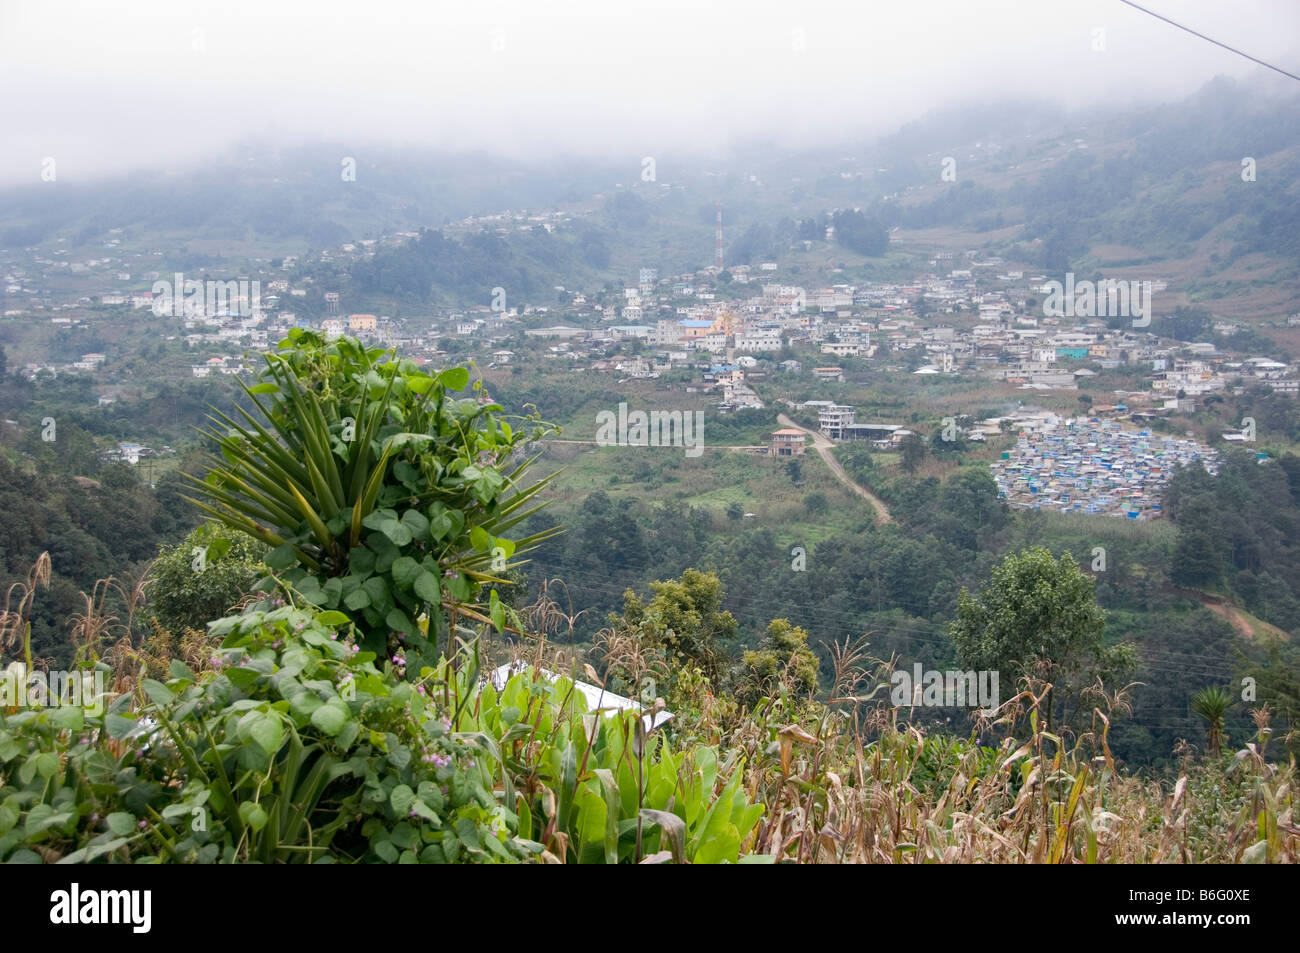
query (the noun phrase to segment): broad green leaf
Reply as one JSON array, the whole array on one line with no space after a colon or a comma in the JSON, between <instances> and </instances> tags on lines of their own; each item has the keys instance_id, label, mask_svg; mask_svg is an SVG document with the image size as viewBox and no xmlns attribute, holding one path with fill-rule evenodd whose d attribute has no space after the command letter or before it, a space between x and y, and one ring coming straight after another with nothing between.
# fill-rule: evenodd
<instances>
[{"instance_id":1,"label":"broad green leaf","mask_svg":"<svg viewBox=\"0 0 1300 953\"><path fill-rule=\"evenodd\" d=\"M141 679L141 686L150 700L159 705L166 705L174 699L174 693L165 685L151 678Z\"/></svg>"},{"instance_id":2,"label":"broad green leaf","mask_svg":"<svg viewBox=\"0 0 1300 953\"><path fill-rule=\"evenodd\" d=\"M409 814L416 799L414 791L407 784L399 784L393 790L390 796L390 804L397 817L402 818Z\"/></svg>"},{"instance_id":3,"label":"broad green leaf","mask_svg":"<svg viewBox=\"0 0 1300 953\"><path fill-rule=\"evenodd\" d=\"M79 731L84 725L84 713L82 708L75 706L64 706L54 710L51 716L51 722L58 730Z\"/></svg>"},{"instance_id":4,"label":"broad green leaf","mask_svg":"<svg viewBox=\"0 0 1300 953\"><path fill-rule=\"evenodd\" d=\"M335 736L349 719L350 713L347 709L345 703L338 701L332 701L313 711L311 718L312 724L331 737Z\"/></svg>"},{"instance_id":5,"label":"broad green leaf","mask_svg":"<svg viewBox=\"0 0 1300 953\"><path fill-rule=\"evenodd\" d=\"M105 820L108 828L112 833L121 836L127 836L137 831L137 819L131 814L123 812L114 812L109 814Z\"/></svg>"},{"instance_id":6,"label":"broad green leaf","mask_svg":"<svg viewBox=\"0 0 1300 953\"><path fill-rule=\"evenodd\" d=\"M385 618L385 624L392 630L401 632L407 635L412 635L416 634L417 630L407 614L400 609L395 607L389 611Z\"/></svg>"},{"instance_id":7,"label":"broad green leaf","mask_svg":"<svg viewBox=\"0 0 1300 953\"><path fill-rule=\"evenodd\" d=\"M432 604L439 604L441 600L441 594L438 577L426 570L421 570L414 582L414 593L426 602Z\"/></svg>"},{"instance_id":8,"label":"broad green leaf","mask_svg":"<svg viewBox=\"0 0 1300 953\"><path fill-rule=\"evenodd\" d=\"M375 559L375 553L362 545L349 551L348 559L350 572L357 576L366 576L374 571Z\"/></svg>"},{"instance_id":9,"label":"broad green leaf","mask_svg":"<svg viewBox=\"0 0 1300 953\"><path fill-rule=\"evenodd\" d=\"M391 574L395 582L403 589L411 589L418 577L423 571L419 563L410 556L401 556L392 563Z\"/></svg>"},{"instance_id":10,"label":"broad green leaf","mask_svg":"<svg viewBox=\"0 0 1300 953\"><path fill-rule=\"evenodd\" d=\"M249 736L269 755L274 755L280 748L284 734L283 725L279 716L274 714L266 713L252 723L249 729Z\"/></svg>"},{"instance_id":11,"label":"broad green leaf","mask_svg":"<svg viewBox=\"0 0 1300 953\"><path fill-rule=\"evenodd\" d=\"M402 515L401 522L410 532L414 539L424 539L429 531L429 520L416 509L408 509Z\"/></svg>"},{"instance_id":12,"label":"broad green leaf","mask_svg":"<svg viewBox=\"0 0 1300 953\"><path fill-rule=\"evenodd\" d=\"M693 862L699 864L715 864L727 861L735 861L738 857L740 845L740 835L732 824L726 823L719 829L702 837Z\"/></svg>"},{"instance_id":13,"label":"broad green leaf","mask_svg":"<svg viewBox=\"0 0 1300 953\"><path fill-rule=\"evenodd\" d=\"M263 561L269 569L279 571L285 571L297 563L297 556L294 545L287 543L274 549L264 557Z\"/></svg>"},{"instance_id":14,"label":"broad green leaf","mask_svg":"<svg viewBox=\"0 0 1300 953\"><path fill-rule=\"evenodd\" d=\"M260 832L266 825L269 819L265 810L258 802L246 801L239 804L238 813L241 820L255 832Z\"/></svg>"},{"instance_id":15,"label":"broad green leaf","mask_svg":"<svg viewBox=\"0 0 1300 953\"><path fill-rule=\"evenodd\" d=\"M469 384L469 370L464 367L452 367L444 370L437 375L437 380L447 391L461 391Z\"/></svg>"},{"instance_id":16,"label":"broad green leaf","mask_svg":"<svg viewBox=\"0 0 1300 953\"><path fill-rule=\"evenodd\" d=\"M137 722L132 718L115 713L111 713L105 716L105 725L111 737L118 740L122 739L138 727Z\"/></svg>"},{"instance_id":17,"label":"broad green leaf","mask_svg":"<svg viewBox=\"0 0 1300 953\"><path fill-rule=\"evenodd\" d=\"M499 598L495 589L490 592L490 616L496 629L500 633L504 634L505 628L505 613L504 606L500 603Z\"/></svg>"}]
</instances>

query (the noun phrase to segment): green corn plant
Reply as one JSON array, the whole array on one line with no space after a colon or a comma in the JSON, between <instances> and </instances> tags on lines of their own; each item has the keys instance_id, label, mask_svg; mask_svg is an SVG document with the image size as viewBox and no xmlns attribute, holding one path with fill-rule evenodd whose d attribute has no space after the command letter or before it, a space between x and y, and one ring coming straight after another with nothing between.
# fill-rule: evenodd
<instances>
[{"instance_id":1,"label":"green corn plant","mask_svg":"<svg viewBox=\"0 0 1300 953\"><path fill-rule=\"evenodd\" d=\"M744 759L702 744L675 751L659 732L647 733L640 714L589 711L585 699L568 677L549 678L532 669L513 675L500 689L477 678L477 665L444 663L434 677L455 687L454 735L480 745L500 771L497 783L519 820L519 836L544 846L543 858L552 862L591 864L646 863L763 863L772 859L746 850L765 808L744 791Z\"/></svg>"}]
</instances>

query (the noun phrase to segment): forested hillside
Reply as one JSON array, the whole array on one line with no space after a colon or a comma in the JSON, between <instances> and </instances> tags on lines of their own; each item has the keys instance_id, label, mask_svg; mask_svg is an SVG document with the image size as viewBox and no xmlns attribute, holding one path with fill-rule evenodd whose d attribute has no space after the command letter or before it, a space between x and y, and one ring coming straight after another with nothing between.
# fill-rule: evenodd
<instances>
[{"instance_id":1,"label":"forested hillside","mask_svg":"<svg viewBox=\"0 0 1300 953\"><path fill-rule=\"evenodd\" d=\"M1274 706L1297 715L1295 688L1282 687L1295 663L1295 646L1284 633L1300 627L1300 510L1296 503L1298 457L1288 456L1259 465L1251 453L1232 453L1217 478L1190 470L1176 475L1171 488L1172 521L1154 527L1005 510L985 467L966 467L945 478L884 478L871 470L870 456L844 448L849 470L859 472L888 503L897 524L875 525L866 509L846 527L809 543L819 513L808 510L784 533L676 502L614 501L598 490L576 505L560 505L568 532L541 547L528 568L530 579L562 579L574 610L588 610L575 624L575 638L587 641L605 624L605 614L621 609L624 589L643 592L651 580L675 578L690 567L715 572L724 587L724 604L739 620L733 651L755 647L771 619L788 618L806 629L827 676L832 645L846 637L869 632L873 652L944 668L958 661L949 631L962 589L976 590L1003 556L1036 545L1069 554L1095 581L1098 602L1107 610L1107 644L1133 643L1138 664L1125 678L1143 683L1132 691L1133 715L1115 721L1110 740L1117 754L1135 764L1169 764L1179 740L1196 737L1199 722L1189 706L1189 682L1240 687L1244 676L1275 685ZM1257 628L1217 605L1217 599L1245 606L1261 625ZM1249 716L1240 709L1231 721L1234 732L1246 731ZM1105 549L1105 571L1093 572L1097 546ZM653 470L641 480L652 489L664 477ZM794 570L800 543L807 549L802 571Z\"/></svg>"}]
</instances>

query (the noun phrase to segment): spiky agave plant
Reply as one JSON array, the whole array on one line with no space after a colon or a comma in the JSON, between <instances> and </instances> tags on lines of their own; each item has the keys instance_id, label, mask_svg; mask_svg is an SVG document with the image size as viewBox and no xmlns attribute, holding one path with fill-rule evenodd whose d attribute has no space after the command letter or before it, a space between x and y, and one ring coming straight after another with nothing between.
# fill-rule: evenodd
<instances>
[{"instance_id":1,"label":"spiky agave plant","mask_svg":"<svg viewBox=\"0 0 1300 953\"><path fill-rule=\"evenodd\" d=\"M469 385L469 371L458 366L430 375L412 361L347 337L328 342L313 332L294 330L266 359L259 383L243 386L255 412L237 407L241 422L213 409L203 433L220 451L209 457L205 478L188 477L199 498L190 500L212 517L273 547L265 562L311 603L343 612L358 627L365 649L383 654L391 632L402 636L407 648L433 661L445 621L458 615L504 628L506 612L492 588L487 605L479 603L483 587L508 583L498 574L518 563L518 557L558 531L554 528L514 540L506 534L544 506L534 499L550 478L525 486L522 479L537 457L523 453L525 446L556 429L533 414L520 418L526 426L514 430L498 405L478 396L454 397Z\"/></svg>"},{"instance_id":2,"label":"spiky agave plant","mask_svg":"<svg viewBox=\"0 0 1300 953\"><path fill-rule=\"evenodd\" d=\"M1210 757L1218 757L1223 739L1224 717L1232 705L1231 695L1221 687L1214 686L1204 688L1195 693L1192 700L1192 711L1207 721L1207 743Z\"/></svg>"}]
</instances>

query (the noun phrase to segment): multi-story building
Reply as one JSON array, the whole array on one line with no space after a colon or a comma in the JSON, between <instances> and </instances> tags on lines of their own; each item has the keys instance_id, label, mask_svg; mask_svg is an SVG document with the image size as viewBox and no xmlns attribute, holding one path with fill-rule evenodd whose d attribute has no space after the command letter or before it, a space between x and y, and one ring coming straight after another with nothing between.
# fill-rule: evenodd
<instances>
[{"instance_id":1,"label":"multi-story building","mask_svg":"<svg viewBox=\"0 0 1300 953\"><path fill-rule=\"evenodd\" d=\"M805 452L806 444L806 436L803 430L791 428L785 428L771 433L772 440L771 453L777 456L794 456L801 455Z\"/></svg>"},{"instance_id":2,"label":"multi-story building","mask_svg":"<svg viewBox=\"0 0 1300 953\"><path fill-rule=\"evenodd\" d=\"M737 351L746 352L768 352L779 351L783 345L779 330L775 329L757 329L735 334L735 347Z\"/></svg>"},{"instance_id":3,"label":"multi-story building","mask_svg":"<svg viewBox=\"0 0 1300 953\"><path fill-rule=\"evenodd\" d=\"M829 407L820 408L819 417L819 430L828 437L835 440L842 439L844 435L846 427L854 423L855 407L844 405L833 404Z\"/></svg>"}]
</instances>

